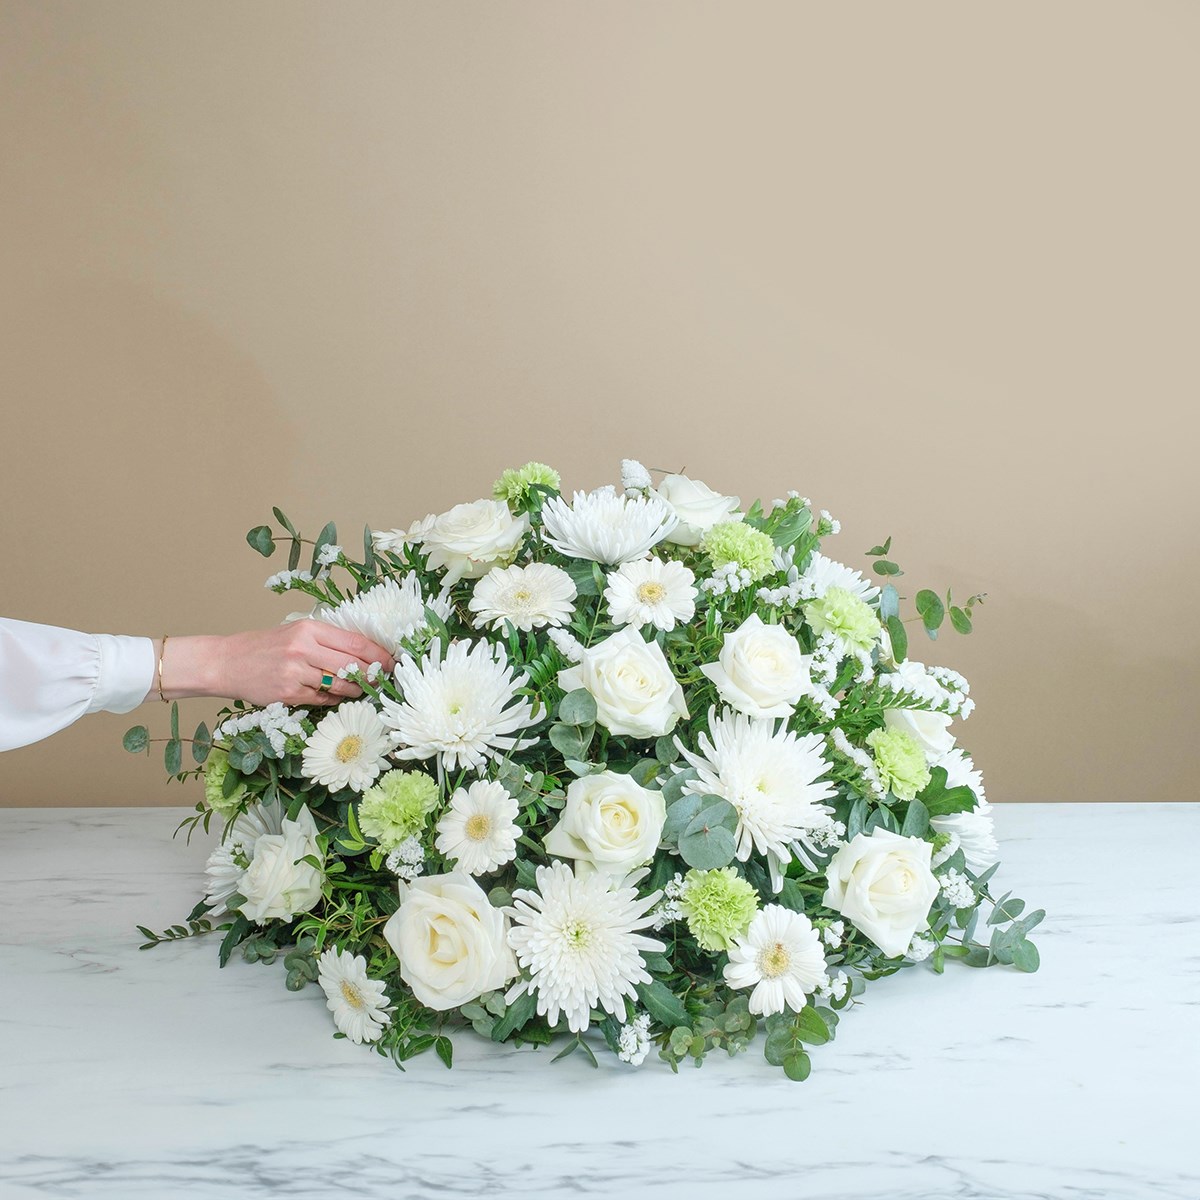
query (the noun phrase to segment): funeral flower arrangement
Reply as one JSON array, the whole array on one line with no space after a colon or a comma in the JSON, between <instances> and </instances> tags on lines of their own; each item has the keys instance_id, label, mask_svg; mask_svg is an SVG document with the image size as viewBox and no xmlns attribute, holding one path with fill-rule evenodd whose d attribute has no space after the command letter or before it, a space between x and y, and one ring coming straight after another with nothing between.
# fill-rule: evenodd
<instances>
[{"instance_id":1,"label":"funeral flower arrangement","mask_svg":"<svg viewBox=\"0 0 1200 1200\"><path fill-rule=\"evenodd\" d=\"M284 961L287 988L321 987L338 1034L402 1061L431 1048L450 1065L456 1029L501 1042L562 1043L562 1053L607 1047L626 1063L640 1064L652 1048L670 1065L746 1048L761 1031L766 1059L799 1081L868 982L921 962L940 974L947 960L1036 970L1039 955L1027 935L1044 915L989 891L998 851L981 776L954 731L974 707L961 675L910 659L908 629L970 631L978 595L962 604L923 588L906 620L889 540L869 551L878 583L821 551L839 524L800 496L748 506L680 473L658 477L626 460L620 486L562 495L558 473L537 462L503 473L489 496L391 532L366 532L361 560L350 556L327 524L300 570L305 541L282 512L247 538L264 557L289 544L289 568L266 581L273 590L311 597L311 618L360 632L395 656L396 668L342 671L362 691L330 708L227 707L215 727L181 738L175 709L164 761L173 776L203 775L204 799L186 824L220 832L207 866L207 891L187 922L147 936L147 945L210 932L221 933L220 960ZM127 732L127 749L148 749L147 728Z\"/></svg>"}]
</instances>

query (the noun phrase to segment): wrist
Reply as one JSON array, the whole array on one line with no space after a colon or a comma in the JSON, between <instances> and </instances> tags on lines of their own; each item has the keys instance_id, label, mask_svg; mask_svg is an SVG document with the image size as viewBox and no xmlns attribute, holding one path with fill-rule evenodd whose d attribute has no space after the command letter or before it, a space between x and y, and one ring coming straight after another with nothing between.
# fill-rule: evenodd
<instances>
[{"instance_id":1,"label":"wrist","mask_svg":"<svg viewBox=\"0 0 1200 1200\"><path fill-rule=\"evenodd\" d=\"M223 688L223 638L209 635L177 636L169 635L160 651L162 697L168 701L194 697L220 697L228 694Z\"/></svg>"}]
</instances>

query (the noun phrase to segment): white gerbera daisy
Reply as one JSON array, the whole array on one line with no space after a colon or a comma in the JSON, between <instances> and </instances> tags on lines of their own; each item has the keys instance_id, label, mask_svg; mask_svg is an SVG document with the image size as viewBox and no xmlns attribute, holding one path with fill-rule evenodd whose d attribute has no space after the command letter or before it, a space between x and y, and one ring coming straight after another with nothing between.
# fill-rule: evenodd
<instances>
[{"instance_id":1,"label":"white gerbera daisy","mask_svg":"<svg viewBox=\"0 0 1200 1200\"><path fill-rule=\"evenodd\" d=\"M392 1018L386 1010L388 1001L383 983L368 977L366 959L331 947L323 952L318 960L318 981L327 996L327 1003L337 1029L356 1044L376 1041Z\"/></svg>"},{"instance_id":2,"label":"white gerbera daisy","mask_svg":"<svg viewBox=\"0 0 1200 1200\"><path fill-rule=\"evenodd\" d=\"M755 915L745 935L733 941L724 975L726 983L733 988L753 988L749 1002L750 1011L756 1015L767 1016L789 1009L798 1013L805 1006L806 996L827 982L826 965L819 935L807 916L772 903Z\"/></svg>"},{"instance_id":3,"label":"white gerbera daisy","mask_svg":"<svg viewBox=\"0 0 1200 1200\"><path fill-rule=\"evenodd\" d=\"M499 645L461 641L452 643L442 659L441 642L437 641L419 663L410 656L403 657L395 669L394 678L404 697L402 704L382 697L383 720L390 729L397 757L403 760L425 759L438 754L443 767L450 770L465 768L479 773L489 759L530 746L537 740L511 736L534 723L531 703L516 693L527 677L514 672Z\"/></svg>"},{"instance_id":4,"label":"white gerbera daisy","mask_svg":"<svg viewBox=\"0 0 1200 1200\"><path fill-rule=\"evenodd\" d=\"M524 632L547 625L562 626L571 619L577 591L575 583L567 572L551 564L533 563L526 566L495 567L475 585L468 607L476 614L474 624L478 629L490 623L495 630L502 630L506 620Z\"/></svg>"},{"instance_id":5,"label":"white gerbera daisy","mask_svg":"<svg viewBox=\"0 0 1200 1200\"><path fill-rule=\"evenodd\" d=\"M802 595L807 599L824 597L830 589L836 587L846 590L865 602L872 603L879 595L880 589L863 576L860 572L816 552L812 556L800 578L803 586Z\"/></svg>"},{"instance_id":6,"label":"white gerbera daisy","mask_svg":"<svg viewBox=\"0 0 1200 1200\"><path fill-rule=\"evenodd\" d=\"M785 866L794 856L815 870L811 855L818 849L812 835L828 827L833 810L824 802L835 796L834 784L822 778L830 768L821 752L825 742L820 734L797 735L769 720L756 719L727 710L719 717L710 709L708 734L699 734L700 754L692 753L677 740L683 755L699 776L684 785L684 792L700 795L716 795L728 801L738 812L736 856L746 862L753 851L766 855L775 892L781 891Z\"/></svg>"},{"instance_id":7,"label":"white gerbera daisy","mask_svg":"<svg viewBox=\"0 0 1200 1200\"><path fill-rule=\"evenodd\" d=\"M694 573L679 562L651 557L638 561L625 563L608 577L608 585L604 593L614 624L641 628L649 623L665 631L673 630L677 622L687 622L694 616L696 594Z\"/></svg>"},{"instance_id":8,"label":"white gerbera daisy","mask_svg":"<svg viewBox=\"0 0 1200 1200\"><path fill-rule=\"evenodd\" d=\"M423 594L418 576L410 571L400 582L393 578L388 578L333 608L322 609L317 615L319 619L343 629L360 633L386 649L395 657L402 651L402 642L427 625L425 610L427 606L445 621L453 607L445 595L426 598Z\"/></svg>"},{"instance_id":9,"label":"white gerbera daisy","mask_svg":"<svg viewBox=\"0 0 1200 1200\"><path fill-rule=\"evenodd\" d=\"M516 857L516 838L521 834L515 822L519 809L518 803L500 783L492 781L476 781L465 789L458 789L451 798L448 808L437 824L436 848L444 856L455 860L456 868L473 876L488 874Z\"/></svg>"},{"instance_id":10,"label":"white gerbera daisy","mask_svg":"<svg viewBox=\"0 0 1200 1200\"><path fill-rule=\"evenodd\" d=\"M283 810L280 804L263 805L255 803L238 815L208 859L205 866L206 884L204 899L211 907L209 916L219 916L226 912L228 899L240 890L244 876L254 855L254 848L260 836L282 833Z\"/></svg>"},{"instance_id":11,"label":"white gerbera daisy","mask_svg":"<svg viewBox=\"0 0 1200 1200\"><path fill-rule=\"evenodd\" d=\"M546 540L565 556L614 565L642 558L677 526L678 519L671 507L655 496L622 497L610 486L587 493L575 492L570 506L562 497L553 497L544 503L542 510Z\"/></svg>"},{"instance_id":12,"label":"white gerbera daisy","mask_svg":"<svg viewBox=\"0 0 1200 1200\"><path fill-rule=\"evenodd\" d=\"M613 1016L625 1017L624 997L636 998L636 984L651 982L641 953L663 951L664 943L636 932L653 924L651 910L662 896L659 891L639 900L635 887L610 887L610 877L598 872L582 878L563 862L536 868L536 891L517 889L512 907L505 910L514 922L507 938L522 968L529 971L532 978L520 981L505 997L510 1003L527 990L537 994L537 1012L555 1026L564 1014L571 1032L580 1033L588 1028L592 1009L599 1007Z\"/></svg>"},{"instance_id":13,"label":"white gerbera daisy","mask_svg":"<svg viewBox=\"0 0 1200 1200\"><path fill-rule=\"evenodd\" d=\"M319 723L305 746L302 759L302 775L335 791L346 788L361 792L371 785L388 764L386 756L390 748L388 732L371 702L367 700L345 702L329 712Z\"/></svg>"},{"instance_id":14,"label":"white gerbera daisy","mask_svg":"<svg viewBox=\"0 0 1200 1200\"><path fill-rule=\"evenodd\" d=\"M977 803L974 810L930 818L930 825L936 832L950 834L964 853L966 864L973 873L979 874L999 860L999 848L995 833L991 806L986 799L982 776L969 755L957 747L938 759L935 765L942 767L947 771L947 787L967 786L976 795Z\"/></svg>"}]
</instances>

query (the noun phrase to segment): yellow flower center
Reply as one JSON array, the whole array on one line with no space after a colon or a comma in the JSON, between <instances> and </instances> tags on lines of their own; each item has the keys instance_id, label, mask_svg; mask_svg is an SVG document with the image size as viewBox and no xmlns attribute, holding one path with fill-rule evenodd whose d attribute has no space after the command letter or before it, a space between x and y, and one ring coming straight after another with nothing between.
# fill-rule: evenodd
<instances>
[{"instance_id":1,"label":"yellow flower center","mask_svg":"<svg viewBox=\"0 0 1200 1200\"><path fill-rule=\"evenodd\" d=\"M667 590L660 582L648 581L641 584L637 589L637 595L640 601L647 604L659 604L667 597Z\"/></svg>"},{"instance_id":2,"label":"yellow flower center","mask_svg":"<svg viewBox=\"0 0 1200 1200\"><path fill-rule=\"evenodd\" d=\"M363 748L363 739L356 735L351 734L343 737L338 744L335 751L336 756L340 762L347 763L359 757Z\"/></svg>"},{"instance_id":3,"label":"yellow flower center","mask_svg":"<svg viewBox=\"0 0 1200 1200\"><path fill-rule=\"evenodd\" d=\"M341 992L345 1000L352 1008L360 1010L365 1007L360 990L347 980L343 980L340 985Z\"/></svg>"},{"instance_id":4,"label":"yellow flower center","mask_svg":"<svg viewBox=\"0 0 1200 1200\"><path fill-rule=\"evenodd\" d=\"M582 921L575 921L566 926L563 931L565 939L570 949L577 950L585 950L591 939L591 928Z\"/></svg>"},{"instance_id":5,"label":"yellow flower center","mask_svg":"<svg viewBox=\"0 0 1200 1200\"><path fill-rule=\"evenodd\" d=\"M787 972L790 966L790 956L783 943L777 942L763 950L758 956L758 966L761 974L764 978L771 979L777 978Z\"/></svg>"},{"instance_id":6,"label":"yellow flower center","mask_svg":"<svg viewBox=\"0 0 1200 1200\"><path fill-rule=\"evenodd\" d=\"M475 813L470 816L465 823L464 829L467 837L472 840L477 842L485 840L490 834L492 822L485 813Z\"/></svg>"}]
</instances>

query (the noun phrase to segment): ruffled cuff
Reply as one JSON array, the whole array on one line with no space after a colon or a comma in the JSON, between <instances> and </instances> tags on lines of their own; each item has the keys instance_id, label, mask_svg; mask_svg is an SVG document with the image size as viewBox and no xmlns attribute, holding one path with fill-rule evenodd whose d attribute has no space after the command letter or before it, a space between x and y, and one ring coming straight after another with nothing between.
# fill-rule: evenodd
<instances>
[{"instance_id":1,"label":"ruffled cuff","mask_svg":"<svg viewBox=\"0 0 1200 1200\"><path fill-rule=\"evenodd\" d=\"M99 670L91 700L86 711L90 713L101 711L123 713L133 710L145 700L153 684L156 664L152 642L150 638L100 634L94 635L99 657Z\"/></svg>"}]
</instances>

